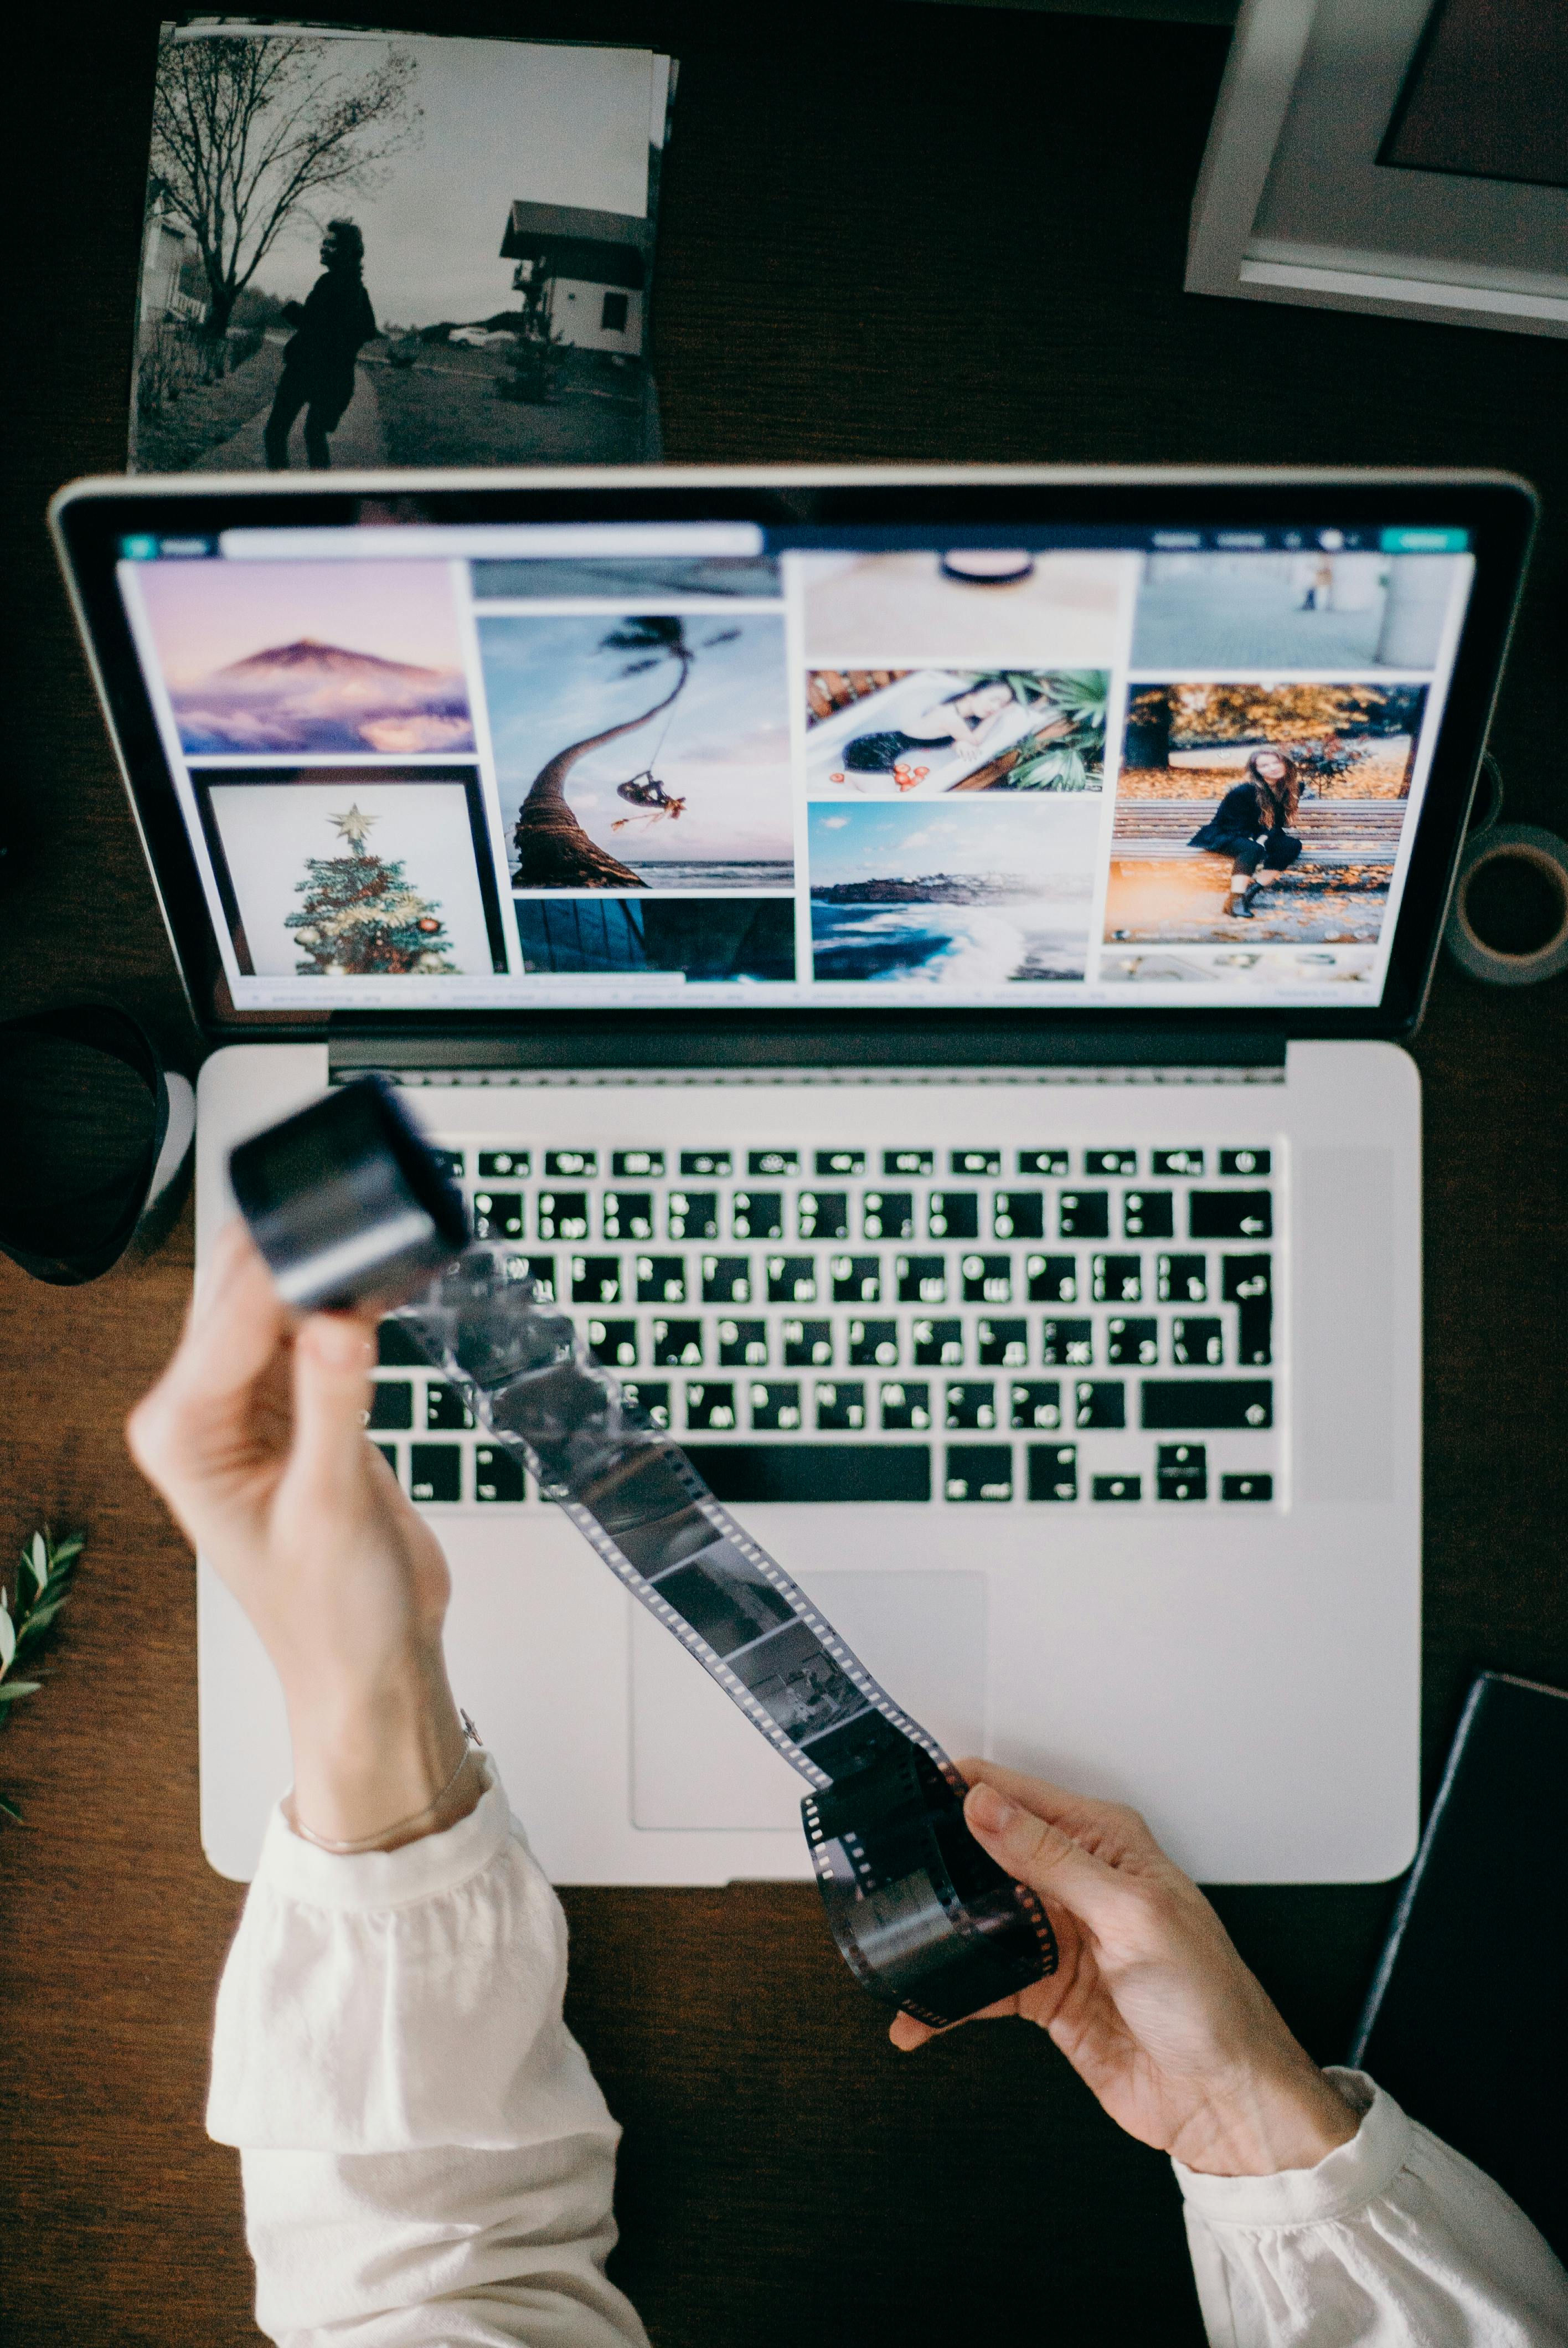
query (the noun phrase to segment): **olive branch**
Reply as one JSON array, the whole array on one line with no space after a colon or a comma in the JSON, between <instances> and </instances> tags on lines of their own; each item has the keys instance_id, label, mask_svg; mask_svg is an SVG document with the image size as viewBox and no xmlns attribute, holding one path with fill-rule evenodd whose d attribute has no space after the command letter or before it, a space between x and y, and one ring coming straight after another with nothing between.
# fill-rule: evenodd
<instances>
[{"instance_id":1,"label":"olive branch","mask_svg":"<svg viewBox=\"0 0 1568 2348\"><path fill-rule=\"evenodd\" d=\"M45 1683L36 1678L11 1678L12 1666L20 1661L30 1663L68 1596L84 1540L78 1536L56 1542L46 1528L22 1547L14 1605L5 1586L0 1586L0 1729L7 1724L15 1703L37 1692ZM17 1824L26 1823L15 1801L0 1790L0 1815Z\"/></svg>"}]
</instances>

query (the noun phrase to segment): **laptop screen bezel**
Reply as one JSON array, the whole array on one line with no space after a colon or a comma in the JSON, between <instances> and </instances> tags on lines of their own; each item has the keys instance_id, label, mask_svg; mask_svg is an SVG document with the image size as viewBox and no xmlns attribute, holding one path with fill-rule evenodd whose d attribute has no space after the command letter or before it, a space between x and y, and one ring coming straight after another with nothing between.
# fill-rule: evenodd
<instances>
[{"instance_id":1,"label":"laptop screen bezel","mask_svg":"<svg viewBox=\"0 0 1568 2348\"><path fill-rule=\"evenodd\" d=\"M1422 1014L1534 526L1534 492L1519 478L1484 472L1163 469L796 468L313 477L219 483L210 479L91 480L70 485L53 503L51 523L194 1019L206 1043L327 1040L371 1059L405 1041L437 1058L453 1041L548 1065L1010 1064L1146 1057L1214 1062L1280 1057L1292 1036L1407 1039ZM776 527L929 525L936 544L946 530L1092 526L1166 530L1440 526L1468 531L1476 572L1391 947L1383 1000L1378 1006L985 1008L950 1010L890 1004L871 1009L594 1010L241 1012L231 1008L207 903L115 578L120 540L131 534L210 536L230 528L604 521L754 521Z\"/></svg>"}]
</instances>

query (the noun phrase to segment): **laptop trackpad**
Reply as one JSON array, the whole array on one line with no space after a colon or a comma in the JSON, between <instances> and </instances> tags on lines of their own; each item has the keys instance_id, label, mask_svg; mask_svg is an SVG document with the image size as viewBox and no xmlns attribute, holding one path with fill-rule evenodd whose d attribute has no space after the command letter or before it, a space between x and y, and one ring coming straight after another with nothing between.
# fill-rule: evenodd
<instances>
[{"instance_id":1,"label":"laptop trackpad","mask_svg":"<svg viewBox=\"0 0 1568 2348\"><path fill-rule=\"evenodd\" d=\"M800 1830L799 1806L805 1781L778 1756L667 1630L633 1601L631 1634L632 1822L639 1829ZM889 1694L955 1756L984 1749L986 1577L979 1573L894 1571L826 1572L813 1577L811 1597Z\"/></svg>"}]
</instances>

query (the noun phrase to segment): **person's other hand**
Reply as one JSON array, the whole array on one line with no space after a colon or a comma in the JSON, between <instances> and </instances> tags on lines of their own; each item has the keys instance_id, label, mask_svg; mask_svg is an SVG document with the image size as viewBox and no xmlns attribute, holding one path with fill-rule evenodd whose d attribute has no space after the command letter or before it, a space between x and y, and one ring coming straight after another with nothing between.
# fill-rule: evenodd
<instances>
[{"instance_id":1,"label":"person's other hand","mask_svg":"<svg viewBox=\"0 0 1568 2348\"><path fill-rule=\"evenodd\" d=\"M972 1834L1004 1869L1040 1895L1058 1940L1058 1972L973 2019L1017 2014L1043 2027L1113 2119L1127 2132L1200 2171L1252 2176L1311 2166L1357 2133L1358 2117L1292 2035L1197 1887L1167 1859L1137 1813L1121 1805L1081 1799L1054 1786L975 1758L957 1765L970 1787L964 1810ZM899 2048L912 2050L935 2034L902 2013L889 2034Z\"/></svg>"},{"instance_id":2,"label":"person's other hand","mask_svg":"<svg viewBox=\"0 0 1568 2348\"><path fill-rule=\"evenodd\" d=\"M251 1620L280 1676L291 1722L297 1813L320 1836L355 1839L425 1809L460 1762L466 1739L447 1683L440 1639L451 1583L441 1548L366 1433L374 1323L352 1314L291 1315L240 1220L222 1234L169 1367L131 1414L126 1433L133 1457ZM477 1795L477 1771L461 1780L466 1794Z\"/></svg>"}]
</instances>

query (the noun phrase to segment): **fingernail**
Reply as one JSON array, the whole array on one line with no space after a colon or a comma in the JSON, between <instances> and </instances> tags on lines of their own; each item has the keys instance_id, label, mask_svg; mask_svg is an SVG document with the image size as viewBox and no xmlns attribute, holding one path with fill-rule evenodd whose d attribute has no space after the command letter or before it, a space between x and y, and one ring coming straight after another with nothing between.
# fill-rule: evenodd
<instances>
[{"instance_id":1,"label":"fingernail","mask_svg":"<svg viewBox=\"0 0 1568 2348\"><path fill-rule=\"evenodd\" d=\"M970 1788L966 1799L966 1811L971 1824L992 1835L999 1835L1006 1829L1015 1817L1015 1807L990 1786L981 1783Z\"/></svg>"}]
</instances>

